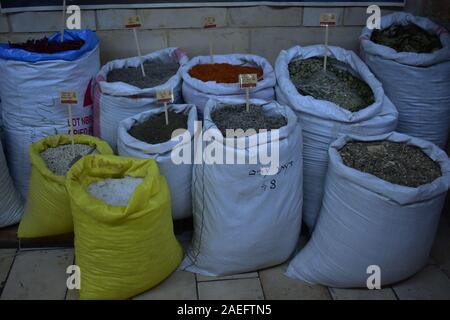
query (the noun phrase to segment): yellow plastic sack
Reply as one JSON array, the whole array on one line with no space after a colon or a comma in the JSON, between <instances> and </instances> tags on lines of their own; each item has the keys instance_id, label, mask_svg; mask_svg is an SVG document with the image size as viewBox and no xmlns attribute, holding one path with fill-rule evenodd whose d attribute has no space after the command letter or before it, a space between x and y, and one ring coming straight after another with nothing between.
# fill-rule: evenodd
<instances>
[{"instance_id":1,"label":"yellow plastic sack","mask_svg":"<svg viewBox=\"0 0 450 320\"><path fill-rule=\"evenodd\" d=\"M19 226L18 233L18 238L31 238L58 235L73 232L73 225L69 199L66 189L65 184L66 177L53 174L48 168L44 161L39 154L49 148L71 143L70 135L53 135L45 138L34 143L30 147L30 159L32 167L31 173L30 184L26 209ZM113 152L107 143L94 137L86 135L76 135L74 138L75 143L96 146L96 152L103 154L112 154Z\"/></svg>"},{"instance_id":2,"label":"yellow plastic sack","mask_svg":"<svg viewBox=\"0 0 450 320\"><path fill-rule=\"evenodd\" d=\"M177 267L182 259L183 251L174 235L168 186L164 178L160 173L156 163L153 159L141 159L113 156L89 155L77 162L68 173L66 184L70 199L74 222L76 264L80 267L81 278L80 299L124 299L132 297L155 286L171 274ZM86 190L90 184L108 178L122 178L126 176L145 178L134 191L127 206L111 206L90 195Z\"/></svg>"}]
</instances>

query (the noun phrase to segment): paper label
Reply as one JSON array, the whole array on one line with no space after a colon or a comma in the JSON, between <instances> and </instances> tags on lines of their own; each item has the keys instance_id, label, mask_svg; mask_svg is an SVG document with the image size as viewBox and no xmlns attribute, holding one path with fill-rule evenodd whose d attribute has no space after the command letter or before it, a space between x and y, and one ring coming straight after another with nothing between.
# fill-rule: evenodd
<instances>
[{"instance_id":1,"label":"paper label","mask_svg":"<svg viewBox=\"0 0 450 320\"><path fill-rule=\"evenodd\" d=\"M257 74L240 74L239 77L240 88L252 88L257 86L258 78L257 79Z\"/></svg>"},{"instance_id":2,"label":"paper label","mask_svg":"<svg viewBox=\"0 0 450 320\"><path fill-rule=\"evenodd\" d=\"M333 26L337 24L337 18L335 13L324 13L320 15L320 25L323 26L327 26L325 25L332 26Z\"/></svg>"},{"instance_id":3,"label":"paper label","mask_svg":"<svg viewBox=\"0 0 450 320\"><path fill-rule=\"evenodd\" d=\"M127 28L136 28L141 27L141 23L140 18L139 16L131 16L127 18L126 17L125 26Z\"/></svg>"},{"instance_id":4,"label":"paper label","mask_svg":"<svg viewBox=\"0 0 450 320\"><path fill-rule=\"evenodd\" d=\"M203 18L203 22L204 28L215 28L216 26L216 21L215 17L209 16Z\"/></svg>"},{"instance_id":5,"label":"paper label","mask_svg":"<svg viewBox=\"0 0 450 320\"><path fill-rule=\"evenodd\" d=\"M60 103L64 105L65 104L75 105L78 104L77 93L75 92L61 92L60 95Z\"/></svg>"},{"instance_id":6,"label":"paper label","mask_svg":"<svg viewBox=\"0 0 450 320\"><path fill-rule=\"evenodd\" d=\"M162 89L156 91L156 98L158 103L172 103L174 99L173 94L173 90L171 89Z\"/></svg>"}]
</instances>

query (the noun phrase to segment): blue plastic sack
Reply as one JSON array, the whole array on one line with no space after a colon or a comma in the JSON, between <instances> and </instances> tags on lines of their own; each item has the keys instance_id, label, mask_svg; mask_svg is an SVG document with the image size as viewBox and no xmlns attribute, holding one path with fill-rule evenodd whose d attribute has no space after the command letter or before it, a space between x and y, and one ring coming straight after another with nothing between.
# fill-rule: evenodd
<instances>
[{"instance_id":1,"label":"blue plastic sack","mask_svg":"<svg viewBox=\"0 0 450 320\"><path fill-rule=\"evenodd\" d=\"M414 16L403 12L397 12L381 17L381 28L385 29L395 24L405 25L412 23L427 31L439 36L443 48L430 53L398 52L392 48L377 44L370 40L373 30L364 29L360 38L361 42L361 55L376 77L382 84L387 96L391 98L399 113L399 119L397 131L432 142L441 148L445 148L450 129L450 33L427 18Z\"/></svg>"},{"instance_id":2,"label":"blue plastic sack","mask_svg":"<svg viewBox=\"0 0 450 320\"><path fill-rule=\"evenodd\" d=\"M54 60L60 60L73 61L78 59L86 53L94 49L99 44L99 40L94 31L88 30L64 30L64 39L69 41L74 40L84 40L84 45L78 50L72 50L56 53L42 53L30 52L22 49L10 48L9 44L0 44L0 59L13 60L31 62ZM58 32L49 37L49 41L60 41L62 33Z\"/></svg>"}]
</instances>

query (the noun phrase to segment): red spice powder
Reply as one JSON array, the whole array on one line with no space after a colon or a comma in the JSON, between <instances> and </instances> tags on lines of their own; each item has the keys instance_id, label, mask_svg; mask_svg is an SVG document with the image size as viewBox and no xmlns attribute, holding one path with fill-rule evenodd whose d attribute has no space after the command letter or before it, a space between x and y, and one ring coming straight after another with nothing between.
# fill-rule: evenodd
<instances>
[{"instance_id":1,"label":"red spice powder","mask_svg":"<svg viewBox=\"0 0 450 320\"><path fill-rule=\"evenodd\" d=\"M47 37L36 40L29 40L23 43L9 43L10 48L22 49L30 52L43 53L55 53L72 50L79 50L84 44L84 40L78 40L59 42L61 41L49 41Z\"/></svg>"},{"instance_id":2,"label":"red spice powder","mask_svg":"<svg viewBox=\"0 0 450 320\"><path fill-rule=\"evenodd\" d=\"M254 67L237 65L233 65L226 63L218 63L214 64L200 64L196 65L189 70L189 75L194 78L198 79L205 82L210 81L214 81L218 83L235 83L239 82L239 74L251 74L255 73L258 75L258 79L262 78L263 74L262 68L258 67Z\"/></svg>"}]
</instances>

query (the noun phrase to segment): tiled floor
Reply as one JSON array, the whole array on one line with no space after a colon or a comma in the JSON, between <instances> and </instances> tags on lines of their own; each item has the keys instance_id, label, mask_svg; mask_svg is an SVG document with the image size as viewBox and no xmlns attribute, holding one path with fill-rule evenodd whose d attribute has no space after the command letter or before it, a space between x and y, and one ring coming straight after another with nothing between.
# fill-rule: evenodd
<instances>
[{"instance_id":1,"label":"tiled floor","mask_svg":"<svg viewBox=\"0 0 450 320\"><path fill-rule=\"evenodd\" d=\"M271 300L280 299L298 300L317 299L325 300L330 299L340 300L351 299L391 299L450 299L450 224L448 217L443 215L429 265L413 277L395 285L378 290L352 289L339 289L320 286L313 286L284 276L285 264L261 271L226 277L207 277L182 271L177 271L157 287L134 298L143 300L154 299L174 299L178 300L199 299L234 299L243 300L250 299L254 300L267 299ZM73 263L73 249L29 249L18 251L14 249L0 249L0 299L78 299L77 291L66 290L66 267ZM186 233L178 237L184 248L188 245L190 235Z\"/></svg>"}]
</instances>

